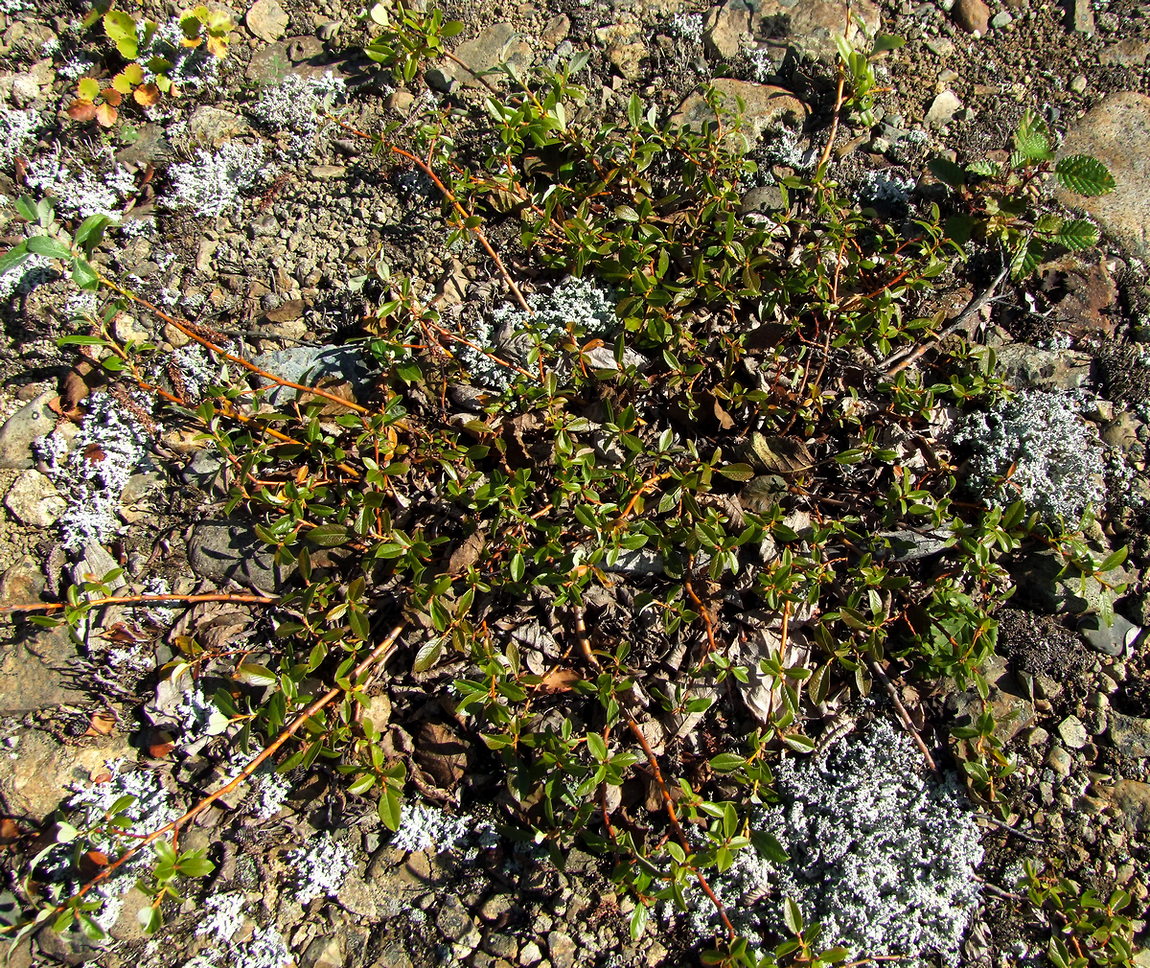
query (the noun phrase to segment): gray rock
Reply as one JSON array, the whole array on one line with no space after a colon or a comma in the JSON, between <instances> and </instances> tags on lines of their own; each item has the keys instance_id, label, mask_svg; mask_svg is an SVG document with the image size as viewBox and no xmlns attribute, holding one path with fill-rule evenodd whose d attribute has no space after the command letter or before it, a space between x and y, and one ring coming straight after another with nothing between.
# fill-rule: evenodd
<instances>
[{"instance_id":1,"label":"gray rock","mask_svg":"<svg viewBox=\"0 0 1150 968\"><path fill-rule=\"evenodd\" d=\"M742 98L745 104L743 140L749 142L748 149L754 146L766 131L781 124L801 125L808 112L808 108L784 88L729 78L716 78L710 85L722 95L726 106L734 107L737 98ZM683 101L672 119L674 123L702 130L704 125L715 123L715 117L701 91L695 91Z\"/></svg>"},{"instance_id":2,"label":"gray rock","mask_svg":"<svg viewBox=\"0 0 1150 968\"><path fill-rule=\"evenodd\" d=\"M279 84L291 70L292 66L288 50L288 43L280 42L260 47L253 53L246 70L247 79L261 86Z\"/></svg>"},{"instance_id":3,"label":"gray rock","mask_svg":"<svg viewBox=\"0 0 1150 968\"><path fill-rule=\"evenodd\" d=\"M457 896L449 896L443 902L436 917L436 925L447 939L470 950L478 946L481 936L473 918Z\"/></svg>"},{"instance_id":4,"label":"gray rock","mask_svg":"<svg viewBox=\"0 0 1150 968\"><path fill-rule=\"evenodd\" d=\"M361 347L327 346L323 347L297 346L259 354L251 361L264 370L292 383L308 386L316 383L350 385L353 398L357 395L364 395L369 391L378 370ZM284 405L296 397L297 391L290 388L275 386L263 378L259 378L260 385L272 387L265 396L265 400L275 406Z\"/></svg>"},{"instance_id":5,"label":"gray rock","mask_svg":"<svg viewBox=\"0 0 1150 968\"><path fill-rule=\"evenodd\" d=\"M1091 378L1091 358L1088 354L1071 350L1048 351L1024 343L1009 343L995 348L998 373L1009 383L1017 388L1029 386L1045 389L1077 389L1085 385Z\"/></svg>"},{"instance_id":6,"label":"gray rock","mask_svg":"<svg viewBox=\"0 0 1150 968\"><path fill-rule=\"evenodd\" d=\"M769 36L773 43L786 46L801 56L832 64L838 57L834 36L843 34L845 26L848 43L862 47L862 37L858 24L860 20L867 33L872 35L878 32L881 22L879 6L869 0L817 0L762 0L757 6L754 26L755 36Z\"/></svg>"},{"instance_id":7,"label":"gray rock","mask_svg":"<svg viewBox=\"0 0 1150 968\"><path fill-rule=\"evenodd\" d=\"M1105 48L1099 55L1099 61L1103 67L1119 67L1126 68L1143 66L1150 57L1150 41L1133 38L1127 38Z\"/></svg>"},{"instance_id":8,"label":"gray rock","mask_svg":"<svg viewBox=\"0 0 1150 968\"><path fill-rule=\"evenodd\" d=\"M50 527L55 524L66 508L66 502L49 479L37 470L30 469L24 471L17 477L5 498L5 505L21 523L36 527Z\"/></svg>"},{"instance_id":9,"label":"gray rock","mask_svg":"<svg viewBox=\"0 0 1150 968\"><path fill-rule=\"evenodd\" d=\"M1136 759L1150 757L1150 719L1128 716L1112 710L1109 714L1109 734L1112 745L1126 756Z\"/></svg>"},{"instance_id":10,"label":"gray rock","mask_svg":"<svg viewBox=\"0 0 1150 968\"><path fill-rule=\"evenodd\" d=\"M558 931L551 931L547 936L548 951L551 963L556 968L574 968L576 961L577 949L574 941L569 934Z\"/></svg>"},{"instance_id":11,"label":"gray rock","mask_svg":"<svg viewBox=\"0 0 1150 968\"><path fill-rule=\"evenodd\" d=\"M218 147L240 134L247 133L250 129L242 117L232 112L209 105L203 105L196 109L188 121L187 136L193 142L199 145Z\"/></svg>"},{"instance_id":12,"label":"gray rock","mask_svg":"<svg viewBox=\"0 0 1150 968\"><path fill-rule=\"evenodd\" d=\"M1014 16L1008 11L1000 11L991 18L990 25L997 30L1005 27L1013 22Z\"/></svg>"},{"instance_id":13,"label":"gray rock","mask_svg":"<svg viewBox=\"0 0 1150 968\"><path fill-rule=\"evenodd\" d=\"M248 28L257 38L269 42L275 42L284 36L287 30L289 19L287 13L277 0L256 0L245 16L245 22Z\"/></svg>"},{"instance_id":14,"label":"gray rock","mask_svg":"<svg viewBox=\"0 0 1150 968\"><path fill-rule=\"evenodd\" d=\"M538 944L534 941L529 941L520 948L519 960L519 964L525 966L530 966L537 965L542 959L542 952Z\"/></svg>"},{"instance_id":15,"label":"gray rock","mask_svg":"<svg viewBox=\"0 0 1150 968\"><path fill-rule=\"evenodd\" d=\"M103 581L108 574L119 568L119 564L103 546L93 540L84 545L80 559L71 567L71 576L74 583L78 584L88 581ZM108 587L113 591L123 588L126 583L122 575L108 582Z\"/></svg>"},{"instance_id":16,"label":"gray rock","mask_svg":"<svg viewBox=\"0 0 1150 968\"><path fill-rule=\"evenodd\" d=\"M0 467L24 469L34 465L33 442L36 438L51 433L59 418L49 407L49 403L58 397L56 390L47 390L32 400L6 420L0 428Z\"/></svg>"},{"instance_id":17,"label":"gray rock","mask_svg":"<svg viewBox=\"0 0 1150 968\"><path fill-rule=\"evenodd\" d=\"M742 197L740 210L742 214L748 214L754 212L766 213L784 211L787 207L783 197L782 191L778 185L758 186L747 191Z\"/></svg>"},{"instance_id":18,"label":"gray rock","mask_svg":"<svg viewBox=\"0 0 1150 968\"><path fill-rule=\"evenodd\" d=\"M188 541L188 556L192 569L201 576L216 581L233 580L263 592L278 591L296 567L294 562L287 565L276 565L272 553L248 527L227 522L205 522L194 527Z\"/></svg>"},{"instance_id":19,"label":"gray rock","mask_svg":"<svg viewBox=\"0 0 1150 968\"><path fill-rule=\"evenodd\" d=\"M317 165L309 169L308 175L311 180L320 182L333 180L341 178L346 174L346 166L338 165Z\"/></svg>"},{"instance_id":20,"label":"gray rock","mask_svg":"<svg viewBox=\"0 0 1150 968\"><path fill-rule=\"evenodd\" d=\"M1078 630L1086 644L1097 652L1114 657L1120 656L1136 641L1142 630L1120 614L1115 613L1112 617L1112 623L1108 626L1099 615L1091 615L1084 618L1079 625Z\"/></svg>"},{"instance_id":21,"label":"gray rock","mask_svg":"<svg viewBox=\"0 0 1150 968\"><path fill-rule=\"evenodd\" d=\"M1072 749L1081 749L1089 740L1089 735L1084 724L1075 716L1071 715L1065 718L1058 726L1058 732L1064 743Z\"/></svg>"},{"instance_id":22,"label":"gray rock","mask_svg":"<svg viewBox=\"0 0 1150 968\"><path fill-rule=\"evenodd\" d=\"M135 760L135 755L124 734L115 733L107 736L86 738L76 745L62 746L46 734L35 729L16 729L0 750L0 761L5 765L0 771L0 792L9 813L39 820L55 809L69 795L72 784L88 781L93 774L102 769L107 761L115 759Z\"/></svg>"},{"instance_id":23,"label":"gray rock","mask_svg":"<svg viewBox=\"0 0 1150 968\"><path fill-rule=\"evenodd\" d=\"M1105 586L1093 576L1078 577L1060 575L1063 562L1053 551L1040 551L1028 555L1013 571L1020 600L1049 613L1095 614L1112 609L1117 597L1113 587L1127 584L1131 579L1130 574L1120 567L1103 574Z\"/></svg>"},{"instance_id":24,"label":"gray rock","mask_svg":"<svg viewBox=\"0 0 1150 968\"><path fill-rule=\"evenodd\" d=\"M735 57L741 49L754 39L753 25L755 12L754 5L746 0L727 0L727 2L712 8L707 14L704 26L704 41L706 52L712 56L730 60Z\"/></svg>"},{"instance_id":25,"label":"gray rock","mask_svg":"<svg viewBox=\"0 0 1150 968\"><path fill-rule=\"evenodd\" d=\"M433 83L432 74L436 74L437 87L441 90L448 91L458 83L466 87L483 87L475 75L485 75L506 64L521 76L530 66L534 57L531 48L510 23L498 23L481 31L476 37L459 45L454 52L455 57L466 65L469 71L452 62L441 63L438 67L425 73L425 79L429 84ZM499 84L500 74L493 74L485 79L491 84Z\"/></svg>"},{"instance_id":26,"label":"gray rock","mask_svg":"<svg viewBox=\"0 0 1150 968\"><path fill-rule=\"evenodd\" d=\"M1096 30L1094 11L1091 0L1074 0L1073 9L1073 25L1076 32L1089 36L1093 36Z\"/></svg>"},{"instance_id":27,"label":"gray rock","mask_svg":"<svg viewBox=\"0 0 1150 968\"><path fill-rule=\"evenodd\" d=\"M66 627L37 629L25 639L0 651L0 715L22 714L63 705L83 705L91 696L76 673L79 659L72 631Z\"/></svg>"},{"instance_id":28,"label":"gray rock","mask_svg":"<svg viewBox=\"0 0 1150 968\"><path fill-rule=\"evenodd\" d=\"M1116 190L1107 195L1086 199L1063 190L1058 193L1059 201L1071 208L1085 213L1097 220L1104 230L1128 248L1139 259L1150 259L1150 97L1132 92L1121 92L1109 96L1094 108L1067 134L1060 155L1065 156L1083 153L1093 155L1107 165L1116 181Z\"/></svg>"}]
</instances>

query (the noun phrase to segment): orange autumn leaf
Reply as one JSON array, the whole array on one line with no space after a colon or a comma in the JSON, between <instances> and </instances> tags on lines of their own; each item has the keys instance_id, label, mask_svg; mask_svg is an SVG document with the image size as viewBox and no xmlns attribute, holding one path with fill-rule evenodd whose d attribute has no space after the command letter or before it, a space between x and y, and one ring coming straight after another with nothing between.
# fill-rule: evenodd
<instances>
[{"instance_id":1,"label":"orange autumn leaf","mask_svg":"<svg viewBox=\"0 0 1150 968\"><path fill-rule=\"evenodd\" d=\"M151 757L158 759L166 758L175 749L175 743L170 740L150 744L148 748L148 752Z\"/></svg>"},{"instance_id":2,"label":"orange autumn leaf","mask_svg":"<svg viewBox=\"0 0 1150 968\"><path fill-rule=\"evenodd\" d=\"M153 83L148 83L137 87L133 93L133 98L140 106L149 107L157 103L160 99L161 93L158 87Z\"/></svg>"},{"instance_id":3,"label":"orange autumn leaf","mask_svg":"<svg viewBox=\"0 0 1150 968\"><path fill-rule=\"evenodd\" d=\"M96 120L102 126L108 128L113 127L118 116L118 110L112 105L106 103L100 105L96 110Z\"/></svg>"},{"instance_id":4,"label":"orange autumn leaf","mask_svg":"<svg viewBox=\"0 0 1150 968\"><path fill-rule=\"evenodd\" d=\"M0 818L0 846L6 846L18 841L20 837L20 830L17 822L10 817Z\"/></svg>"},{"instance_id":5,"label":"orange autumn leaf","mask_svg":"<svg viewBox=\"0 0 1150 968\"><path fill-rule=\"evenodd\" d=\"M67 113L70 118L77 121L86 122L95 119L97 115L97 107L92 101L76 100L67 109Z\"/></svg>"},{"instance_id":6,"label":"orange autumn leaf","mask_svg":"<svg viewBox=\"0 0 1150 968\"><path fill-rule=\"evenodd\" d=\"M117 720L114 714L108 711L100 711L92 714L90 721L89 726L84 735L87 736L98 736L109 735L115 728Z\"/></svg>"},{"instance_id":7,"label":"orange autumn leaf","mask_svg":"<svg viewBox=\"0 0 1150 968\"><path fill-rule=\"evenodd\" d=\"M558 693L570 691L577 682L581 681L582 677L575 670L565 669L555 669L546 674L540 683L540 689L549 693Z\"/></svg>"},{"instance_id":8,"label":"orange autumn leaf","mask_svg":"<svg viewBox=\"0 0 1150 968\"><path fill-rule=\"evenodd\" d=\"M111 87L102 90L102 94L105 102L114 107L118 107L122 100L123 95L118 91Z\"/></svg>"}]
</instances>

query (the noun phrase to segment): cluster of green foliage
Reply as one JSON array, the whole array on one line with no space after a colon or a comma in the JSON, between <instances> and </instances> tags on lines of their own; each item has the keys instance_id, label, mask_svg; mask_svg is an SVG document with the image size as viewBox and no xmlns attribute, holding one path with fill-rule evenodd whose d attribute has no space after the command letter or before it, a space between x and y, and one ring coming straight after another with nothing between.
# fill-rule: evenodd
<instances>
[{"instance_id":1,"label":"cluster of green foliage","mask_svg":"<svg viewBox=\"0 0 1150 968\"><path fill-rule=\"evenodd\" d=\"M867 695L875 669L896 660L910 675L988 694L981 670L995 649L995 611L1013 590L1003 560L1028 540L1055 537L1020 504L993 510L957 500L955 467L920 446L938 406L991 400L1003 392L989 354L962 343L942 345L929 368L890 375L881 364L893 352L933 337L943 320L918 314L974 236L998 246L1018 273L1033 267L1039 242L1075 247L1092 239L1085 226L1039 213L1036 178L1051 162L1046 132L1030 117L1020 127L1011 164L1002 171L935 164L966 209L949 213L936 204L903 221L883 219L848 198L823 164L810 175L781 177L782 208L747 215L741 200L761 174L745 150L739 111L708 95L715 123L692 129L665 121L634 96L620 119L605 119L586 108L586 91L572 79L588 60L583 54L563 67L516 79L475 109L389 127L380 140L436 176L455 242L500 219L517 218L521 245L552 272L597 278L618 291L616 332L589 333L586 320L569 319L563 332L527 329L521 355L477 349L510 377L506 389L479 389L466 416L450 418L435 402L474 379L459 350L474 345L419 298L418 286L379 267L385 298L366 346L386 370L372 407L336 412L316 397L272 406L264 393L225 385L173 409L213 438L233 483L228 512L244 509L279 562L297 575L278 605L275 647L248 657L214 699L247 748L271 741L332 682L343 698L310 718L284 770L325 760L350 777L350 793L376 796L382 822L398 827L407 766L384 749L368 717L368 676L352 673L397 616L412 624L409 674L426 680L462 660L467 672L450 675L456 710L499 763L519 810L519 834L561 851L577 841L616 861L613 877L638 900L631 928L638 937L657 902L701 903L692 893L754 843L746 808L772 798L770 761L779 749L813 750L802 724L840 688ZM643 623L644 650L624 634L559 637L549 671L532 671L515 641L492 631L528 602L577 613L605 593ZM89 219L70 233L45 204L20 209L41 231L0 260L6 268L35 252L65 261L78 285L135 298L91 266L106 221ZM371 14L384 31L367 53L409 83L459 26L404 6ZM988 714L954 730L955 750L976 796L996 804L1000 779L1013 769ZM795 910L787 916L794 936L769 953L732 938L707 963L749 966L837 964L846 952L821 950ZM680 722L701 714L744 738L707 758L652 749L641 729L645 721ZM746 666L729 649L742 610L734 600L781 619L778 649ZM867 56L844 52L842 108L866 114L873 91L872 57L895 44L884 40ZM123 344L105 326L86 340L128 376L147 383L148 348ZM660 803L641 823L613 824L611 814L631 779L657 779ZM1063 183L1087 195L1106 187L1105 170L1079 157L1053 166ZM654 676L649 641L693 643L673 680ZM756 724L733 698L752 674L770 686L772 710ZM639 554L656 566L621 589L615 575ZM803 613L808 651L788 649L787 621ZM204 667L214 656L190 640L179 663ZM612 363L590 353L609 345ZM172 879L155 875L159 897ZM85 610L76 592L69 617Z\"/></svg>"}]
</instances>

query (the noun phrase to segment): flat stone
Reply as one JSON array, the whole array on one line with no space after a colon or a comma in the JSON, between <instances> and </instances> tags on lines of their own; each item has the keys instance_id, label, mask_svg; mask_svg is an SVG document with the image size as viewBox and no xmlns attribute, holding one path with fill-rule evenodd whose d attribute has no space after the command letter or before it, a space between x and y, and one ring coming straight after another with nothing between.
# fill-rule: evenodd
<instances>
[{"instance_id":1,"label":"flat stone","mask_svg":"<svg viewBox=\"0 0 1150 968\"><path fill-rule=\"evenodd\" d=\"M449 896L443 902L436 916L436 925L448 940L471 950L478 946L481 939L481 934L472 917L458 897Z\"/></svg>"},{"instance_id":2,"label":"flat stone","mask_svg":"<svg viewBox=\"0 0 1150 968\"><path fill-rule=\"evenodd\" d=\"M1127 826L1140 833L1150 832L1150 784L1131 780L1121 780L1113 786L1102 790L1103 795L1120 811Z\"/></svg>"},{"instance_id":3,"label":"flat stone","mask_svg":"<svg viewBox=\"0 0 1150 968\"><path fill-rule=\"evenodd\" d=\"M551 931L547 936L548 951L551 963L556 968L574 968L576 963L577 949L574 941L569 934L558 931Z\"/></svg>"},{"instance_id":4,"label":"flat stone","mask_svg":"<svg viewBox=\"0 0 1150 968\"><path fill-rule=\"evenodd\" d=\"M196 109L188 121L187 132L189 139L200 145L218 147L240 134L248 132L250 128L241 116L232 112L209 105L203 105Z\"/></svg>"},{"instance_id":5,"label":"flat stone","mask_svg":"<svg viewBox=\"0 0 1150 968\"><path fill-rule=\"evenodd\" d=\"M1096 30L1096 26L1092 0L1074 0L1073 9L1073 25L1076 32L1089 36L1093 36Z\"/></svg>"},{"instance_id":6,"label":"flat stone","mask_svg":"<svg viewBox=\"0 0 1150 968\"><path fill-rule=\"evenodd\" d=\"M49 408L49 403L58 397L56 390L47 390L35 398L7 419L0 428L0 467L23 469L32 467L34 463L33 443L36 438L49 434L57 424L59 417Z\"/></svg>"},{"instance_id":7,"label":"flat stone","mask_svg":"<svg viewBox=\"0 0 1150 968\"><path fill-rule=\"evenodd\" d=\"M188 541L188 556L191 567L199 576L216 581L232 580L264 592L276 592L295 569L295 564L276 566L272 552L248 527L228 522L204 522L194 527Z\"/></svg>"},{"instance_id":8,"label":"flat stone","mask_svg":"<svg viewBox=\"0 0 1150 968\"><path fill-rule=\"evenodd\" d=\"M951 12L953 18L960 27L969 33L974 33L984 37L988 30L991 13L989 6L982 0L957 0Z\"/></svg>"},{"instance_id":9,"label":"flat stone","mask_svg":"<svg viewBox=\"0 0 1150 968\"><path fill-rule=\"evenodd\" d=\"M925 119L926 124L935 128L940 128L948 124L963 107L962 101L951 91L947 90L937 95L932 102L926 114Z\"/></svg>"},{"instance_id":10,"label":"flat stone","mask_svg":"<svg viewBox=\"0 0 1150 968\"><path fill-rule=\"evenodd\" d=\"M1085 115L1067 134L1060 155L1090 154L1106 164L1115 180L1117 189L1106 195L1086 199L1060 188L1057 195L1060 202L1097 220L1103 230L1118 240L1140 259L1150 258L1150 97L1135 92L1121 92L1109 96Z\"/></svg>"},{"instance_id":11,"label":"flat stone","mask_svg":"<svg viewBox=\"0 0 1150 968\"><path fill-rule=\"evenodd\" d=\"M838 56L835 36L843 34L845 26L847 42L859 48L862 44L859 20L867 33L872 36L879 31L881 20L879 6L869 0L763 0L752 5L758 7L754 19L754 31L756 36L769 38L772 44L788 47L798 55L828 63L834 62Z\"/></svg>"},{"instance_id":12,"label":"flat stone","mask_svg":"<svg viewBox=\"0 0 1150 968\"><path fill-rule=\"evenodd\" d=\"M310 178L314 181L329 181L341 178L346 174L346 166L338 165L318 165L311 168L308 173Z\"/></svg>"},{"instance_id":13,"label":"flat stone","mask_svg":"<svg viewBox=\"0 0 1150 968\"><path fill-rule=\"evenodd\" d=\"M1075 716L1071 715L1065 718L1058 726L1058 732L1064 743L1072 749L1081 749L1089 740L1089 735L1084 724Z\"/></svg>"},{"instance_id":14,"label":"flat stone","mask_svg":"<svg viewBox=\"0 0 1150 968\"><path fill-rule=\"evenodd\" d=\"M0 715L16 715L64 705L84 705L91 696L75 672L79 659L71 631L66 627L42 629L32 627L23 640L0 650Z\"/></svg>"},{"instance_id":15,"label":"flat stone","mask_svg":"<svg viewBox=\"0 0 1150 968\"><path fill-rule=\"evenodd\" d=\"M287 43L281 42L260 47L253 53L246 70L247 79L262 86L280 84L292 68Z\"/></svg>"},{"instance_id":16,"label":"flat stone","mask_svg":"<svg viewBox=\"0 0 1150 968\"><path fill-rule=\"evenodd\" d=\"M704 25L704 43L707 53L711 56L729 60L735 57L742 48L754 39L754 5L746 0L727 0L727 2L712 8L707 14Z\"/></svg>"},{"instance_id":17,"label":"flat stone","mask_svg":"<svg viewBox=\"0 0 1150 968\"><path fill-rule=\"evenodd\" d=\"M289 22L288 14L277 0L256 0L245 16L245 22L248 28L256 37L269 43L277 41L285 35Z\"/></svg>"},{"instance_id":18,"label":"flat stone","mask_svg":"<svg viewBox=\"0 0 1150 968\"><path fill-rule=\"evenodd\" d=\"M36 527L50 527L56 523L67 507L66 501L59 493L48 477L36 470L30 469L24 471L17 477L5 498L5 505L21 523Z\"/></svg>"},{"instance_id":19,"label":"flat stone","mask_svg":"<svg viewBox=\"0 0 1150 968\"><path fill-rule=\"evenodd\" d=\"M338 396L347 396L350 391L353 402L357 394L363 396L369 392L377 371L368 362L366 356L359 347L334 346L317 347L297 346L259 354L251 360L255 365L289 382L306 386L319 385ZM275 406L285 405L296 397L298 391L291 388L274 385L260 377L261 384L270 388L265 395L265 400Z\"/></svg>"},{"instance_id":20,"label":"flat stone","mask_svg":"<svg viewBox=\"0 0 1150 968\"><path fill-rule=\"evenodd\" d=\"M1110 45L1100 52L1099 61L1102 66L1109 67L1136 67L1143 66L1150 57L1150 41L1132 38L1128 38Z\"/></svg>"},{"instance_id":21,"label":"flat stone","mask_svg":"<svg viewBox=\"0 0 1150 968\"><path fill-rule=\"evenodd\" d=\"M135 760L135 754L124 734L86 738L76 745L63 746L41 731L21 728L12 733L15 743L0 745L0 788L7 810L15 815L39 819L56 809L62 800L70 795L72 785L85 782L102 769L107 761L117 759Z\"/></svg>"},{"instance_id":22,"label":"flat stone","mask_svg":"<svg viewBox=\"0 0 1150 968\"><path fill-rule=\"evenodd\" d=\"M1127 757L1140 758L1150 757L1150 719L1128 716L1112 710L1109 714L1109 735L1112 745Z\"/></svg>"},{"instance_id":23,"label":"flat stone","mask_svg":"<svg viewBox=\"0 0 1150 968\"><path fill-rule=\"evenodd\" d=\"M1113 657L1118 657L1125 653L1128 645L1133 643L1141 632L1140 628L1116 612L1112 617L1112 621L1108 626L1099 615L1086 616L1081 622L1078 630L1083 640L1095 651Z\"/></svg>"},{"instance_id":24,"label":"flat stone","mask_svg":"<svg viewBox=\"0 0 1150 968\"><path fill-rule=\"evenodd\" d=\"M744 126L742 137L748 149L754 146L766 131L782 124L800 126L808 113L808 107L784 88L729 78L717 78L710 85L723 96L724 105L733 109L737 98L742 98L746 106L743 116ZM700 90L687 96L672 119L674 123L701 130L704 125L716 123L715 116Z\"/></svg>"},{"instance_id":25,"label":"flat stone","mask_svg":"<svg viewBox=\"0 0 1150 968\"><path fill-rule=\"evenodd\" d=\"M458 83L466 87L483 87L475 75L485 75L506 64L520 75L530 67L533 59L533 51L511 23L498 23L481 31L476 37L461 44L454 51L454 56L471 70L466 70L454 62L443 62L435 68L439 89L448 91ZM499 73L493 73L485 79L496 86L501 80ZM428 71L424 77L430 83L432 79L432 71Z\"/></svg>"}]
</instances>

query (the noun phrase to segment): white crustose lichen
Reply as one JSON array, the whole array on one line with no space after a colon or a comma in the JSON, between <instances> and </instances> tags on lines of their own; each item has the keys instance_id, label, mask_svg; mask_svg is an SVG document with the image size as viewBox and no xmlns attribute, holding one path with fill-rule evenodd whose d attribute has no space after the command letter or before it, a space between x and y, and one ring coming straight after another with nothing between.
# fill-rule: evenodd
<instances>
[{"instance_id":1,"label":"white crustose lichen","mask_svg":"<svg viewBox=\"0 0 1150 968\"><path fill-rule=\"evenodd\" d=\"M978 900L979 884L974 875L983 855L978 825L955 781L941 783L925 776L920 755L908 736L882 719L859 736L841 740L823 756L780 766L777 786L783 802L758 809L751 821L756 834L772 835L790 859L776 864L749 848L740 852L731 868L711 882L741 932L758 945L771 936L786 935L781 911L785 897L796 901L806 922L819 921L825 944L841 943L859 957L942 955L948 963L954 960ZM704 935L715 929L714 914L701 904L693 918L695 928Z\"/></svg>"},{"instance_id":2,"label":"white crustose lichen","mask_svg":"<svg viewBox=\"0 0 1150 968\"><path fill-rule=\"evenodd\" d=\"M305 847L289 852L288 858L295 868L296 891L295 898L304 905L316 897L336 895L354 864L351 853L346 846L333 840L329 834L321 833L312 838Z\"/></svg>"},{"instance_id":3,"label":"white crustose lichen","mask_svg":"<svg viewBox=\"0 0 1150 968\"><path fill-rule=\"evenodd\" d=\"M289 132L302 137L288 151L289 155L301 154L311 149L315 139L324 126L323 113L332 111L344 98L346 89L343 79L328 71L321 76L307 77L292 73L287 74L281 83L264 88L258 100L252 107L252 113L265 130L276 132Z\"/></svg>"},{"instance_id":4,"label":"white crustose lichen","mask_svg":"<svg viewBox=\"0 0 1150 968\"><path fill-rule=\"evenodd\" d=\"M172 194L165 200L169 207L177 209L192 208L200 216L219 216L238 204L242 193L265 181L272 173L265 161L264 147L260 144L245 144L233 141L225 144L214 153L201 149L193 161L173 165L169 171L173 184Z\"/></svg>"},{"instance_id":5,"label":"white crustose lichen","mask_svg":"<svg viewBox=\"0 0 1150 968\"><path fill-rule=\"evenodd\" d=\"M969 476L972 485L1005 505L1021 498L1029 507L1048 517L1062 516L1068 520L1077 520L1088 506L1100 503L1104 499L1106 450L1096 431L1078 413L1078 402L1072 394L1024 389L1015 399L998 403L991 411L968 414L953 437L954 443L970 447Z\"/></svg>"}]
</instances>

